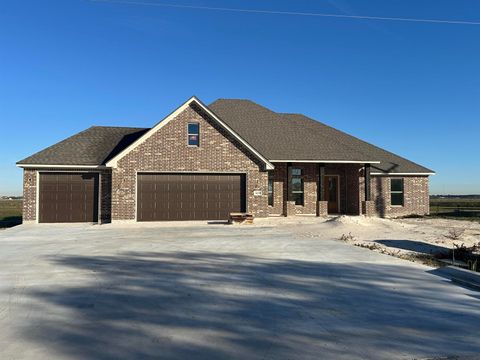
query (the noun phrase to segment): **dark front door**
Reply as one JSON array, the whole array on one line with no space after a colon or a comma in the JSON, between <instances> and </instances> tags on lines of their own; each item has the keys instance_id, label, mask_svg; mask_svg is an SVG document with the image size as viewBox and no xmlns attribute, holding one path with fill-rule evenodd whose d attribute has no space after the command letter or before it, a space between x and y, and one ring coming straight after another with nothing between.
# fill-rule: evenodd
<instances>
[{"instance_id":1,"label":"dark front door","mask_svg":"<svg viewBox=\"0 0 480 360\"><path fill-rule=\"evenodd\" d=\"M44 223L73 222L98 222L98 174L94 173L40 173L39 184L39 222Z\"/></svg>"},{"instance_id":2,"label":"dark front door","mask_svg":"<svg viewBox=\"0 0 480 360\"><path fill-rule=\"evenodd\" d=\"M339 213L340 206L339 205L339 176L325 176L325 198L328 202L328 213L335 214Z\"/></svg>"},{"instance_id":3,"label":"dark front door","mask_svg":"<svg viewBox=\"0 0 480 360\"><path fill-rule=\"evenodd\" d=\"M240 174L177 174L171 174L138 174L137 185L137 221L146 221L177 220L226 220L231 212L245 212L245 176Z\"/></svg>"}]
</instances>

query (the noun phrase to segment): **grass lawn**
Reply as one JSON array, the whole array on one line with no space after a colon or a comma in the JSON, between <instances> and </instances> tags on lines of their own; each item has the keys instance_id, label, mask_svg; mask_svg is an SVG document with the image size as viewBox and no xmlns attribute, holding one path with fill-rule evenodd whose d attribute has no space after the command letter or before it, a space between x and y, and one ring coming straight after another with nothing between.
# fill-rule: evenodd
<instances>
[{"instance_id":1,"label":"grass lawn","mask_svg":"<svg viewBox=\"0 0 480 360\"><path fill-rule=\"evenodd\" d=\"M0 228L9 227L17 225L22 222L22 200L0 200Z\"/></svg>"},{"instance_id":2,"label":"grass lawn","mask_svg":"<svg viewBox=\"0 0 480 360\"><path fill-rule=\"evenodd\" d=\"M480 220L480 199L467 199L461 198L457 199L453 198L448 198L446 199L430 199L430 212L432 216L436 216L455 219L462 220Z\"/></svg>"}]
</instances>

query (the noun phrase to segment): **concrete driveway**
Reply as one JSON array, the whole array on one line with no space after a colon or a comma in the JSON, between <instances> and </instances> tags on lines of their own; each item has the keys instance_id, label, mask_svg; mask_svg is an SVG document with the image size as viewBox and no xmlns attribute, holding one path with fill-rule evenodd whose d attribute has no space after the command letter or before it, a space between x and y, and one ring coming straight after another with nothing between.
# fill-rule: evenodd
<instances>
[{"instance_id":1,"label":"concrete driveway","mask_svg":"<svg viewBox=\"0 0 480 360\"><path fill-rule=\"evenodd\" d=\"M279 225L236 226L192 224L164 225L93 225L61 225L21 226L0 232L0 359L7 359L266 359L406 359L451 356L474 356L480 353L480 293L457 286L434 274L430 268L348 245L336 240L302 236L299 226ZM308 229L322 234L321 227Z\"/></svg>"}]
</instances>

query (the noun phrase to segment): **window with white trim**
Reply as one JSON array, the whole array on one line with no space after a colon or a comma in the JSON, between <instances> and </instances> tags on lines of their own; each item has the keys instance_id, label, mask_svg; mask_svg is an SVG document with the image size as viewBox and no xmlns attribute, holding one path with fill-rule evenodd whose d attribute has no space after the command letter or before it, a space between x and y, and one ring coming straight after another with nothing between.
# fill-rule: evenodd
<instances>
[{"instance_id":1,"label":"window with white trim","mask_svg":"<svg viewBox=\"0 0 480 360\"><path fill-rule=\"evenodd\" d=\"M394 206L404 206L404 179L402 178L391 178L390 183L391 201L391 205Z\"/></svg>"},{"instance_id":2,"label":"window with white trim","mask_svg":"<svg viewBox=\"0 0 480 360\"><path fill-rule=\"evenodd\" d=\"M187 135L187 142L189 146L199 146L199 132L200 128L199 123L195 122L190 122L189 124L188 122Z\"/></svg>"}]
</instances>

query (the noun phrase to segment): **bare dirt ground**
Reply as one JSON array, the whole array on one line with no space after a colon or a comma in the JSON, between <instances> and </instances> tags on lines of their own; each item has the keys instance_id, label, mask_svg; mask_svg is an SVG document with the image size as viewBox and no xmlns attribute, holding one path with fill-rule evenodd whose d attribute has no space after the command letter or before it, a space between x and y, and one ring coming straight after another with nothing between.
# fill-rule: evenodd
<instances>
[{"instance_id":1,"label":"bare dirt ground","mask_svg":"<svg viewBox=\"0 0 480 360\"><path fill-rule=\"evenodd\" d=\"M369 248L376 251L395 256L401 256L413 254L429 254L445 253L456 246L464 245L468 247L480 243L480 223L477 222L435 218L403 219L387 219L345 216L340 216L321 221L311 218L279 219L266 219L264 223L282 222L282 226L296 226L299 236L323 239L342 239L346 242L354 245ZM452 233L458 235L457 239L452 239Z\"/></svg>"}]
</instances>

